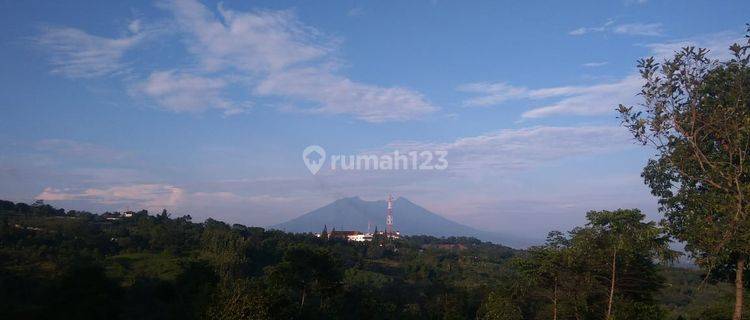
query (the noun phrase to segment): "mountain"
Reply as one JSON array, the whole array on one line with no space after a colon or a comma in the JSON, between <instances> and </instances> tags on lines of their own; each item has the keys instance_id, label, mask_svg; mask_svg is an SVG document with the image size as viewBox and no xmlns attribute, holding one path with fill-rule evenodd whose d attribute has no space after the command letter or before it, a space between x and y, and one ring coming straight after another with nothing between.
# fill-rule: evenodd
<instances>
[{"instance_id":1,"label":"mountain","mask_svg":"<svg viewBox=\"0 0 750 320\"><path fill-rule=\"evenodd\" d=\"M374 230L376 226L381 231L385 229L385 221L387 202L383 200L373 201L366 201L356 197L338 199L329 204L286 222L272 226L271 228L292 232L321 232L325 224L329 229L366 231L370 222L370 231ZM539 241L530 240L476 229L450 220L429 211L401 196L393 202L394 228L404 235L428 235L441 237L456 236L469 236L483 240L514 247L526 247Z\"/></svg>"}]
</instances>

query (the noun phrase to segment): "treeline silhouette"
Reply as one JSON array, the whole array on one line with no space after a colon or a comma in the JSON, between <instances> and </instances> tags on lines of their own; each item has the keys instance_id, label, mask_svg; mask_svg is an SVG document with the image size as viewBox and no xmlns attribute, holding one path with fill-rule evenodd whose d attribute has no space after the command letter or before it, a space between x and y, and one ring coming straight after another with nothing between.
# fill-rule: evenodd
<instances>
[{"instance_id":1,"label":"treeline silhouette","mask_svg":"<svg viewBox=\"0 0 750 320\"><path fill-rule=\"evenodd\" d=\"M719 318L731 311L731 289L711 284L699 292L700 275L691 270L660 268L658 259L669 259L673 253L664 246L665 239L654 224L645 222L637 210L589 212L589 224L567 233L552 232L546 244L521 251L471 238L416 236L395 240L376 237L372 242L354 243L339 239L322 239L310 234L294 234L212 220L196 224L189 216L173 217L166 211L151 216L146 210L130 214L107 212L102 214L60 209L40 203L33 205L0 201L0 319L203 319L553 319L602 319L609 307L616 319ZM610 303L613 274L615 289ZM618 248L613 261L612 248Z\"/></svg>"}]
</instances>

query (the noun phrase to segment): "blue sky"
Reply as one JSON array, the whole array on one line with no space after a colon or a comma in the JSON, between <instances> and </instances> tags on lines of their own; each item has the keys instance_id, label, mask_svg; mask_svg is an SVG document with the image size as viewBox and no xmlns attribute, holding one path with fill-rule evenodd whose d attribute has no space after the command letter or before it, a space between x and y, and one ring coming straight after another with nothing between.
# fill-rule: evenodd
<instances>
[{"instance_id":1,"label":"blue sky","mask_svg":"<svg viewBox=\"0 0 750 320\"><path fill-rule=\"evenodd\" d=\"M636 104L640 81L635 70L636 59L647 56L665 57L682 45L708 46L717 58L726 57L728 44L742 39L750 3L743 1L714 2L636 1L541 2L378 1L368 2L211 1L84 2L3 1L0 5L0 111L0 198L26 202L38 197L70 209L111 210L131 208L167 209L199 218L212 217L256 226L279 223L346 195L380 200L390 193L405 197L451 219L481 229L541 238L550 229L568 229L583 222L586 210L638 207L657 220L656 205L638 175L650 152L632 144L613 111L617 103ZM329 154L423 150L447 150L450 169L437 172L332 171L325 168L313 177L299 157L306 145L322 145Z\"/></svg>"}]
</instances>

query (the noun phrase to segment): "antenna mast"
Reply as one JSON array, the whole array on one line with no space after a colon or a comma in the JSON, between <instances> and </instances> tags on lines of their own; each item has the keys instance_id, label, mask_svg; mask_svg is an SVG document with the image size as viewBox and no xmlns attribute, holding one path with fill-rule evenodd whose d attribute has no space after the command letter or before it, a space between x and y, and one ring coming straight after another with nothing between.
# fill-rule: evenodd
<instances>
[{"instance_id":1,"label":"antenna mast","mask_svg":"<svg viewBox=\"0 0 750 320\"><path fill-rule=\"evenodd\" d=\"M386 236L391 236L394 234L393 227L393 210L392 201L392 197L389 193L387 205L386 227Z\"/></svg>"}]
</instances>

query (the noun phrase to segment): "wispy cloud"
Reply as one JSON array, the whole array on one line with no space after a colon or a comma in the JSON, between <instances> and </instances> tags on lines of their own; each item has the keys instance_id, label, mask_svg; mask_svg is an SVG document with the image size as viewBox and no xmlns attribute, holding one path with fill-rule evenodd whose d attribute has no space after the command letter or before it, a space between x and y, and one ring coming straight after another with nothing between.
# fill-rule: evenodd
<instances>
[{"instance_id":1,"label":"wispy cloud","mask_svg":"<svg viewBox=\"0 0 750 320\"><path fill-rule=\"evenodd\" d=\"M383 86L354 81L340 71L340 66L345 65L337 55L337 40L300 21L292 11L259 10L243 12L227 9L220 3L214 12L196 0L165 0L157 4L173 15L172 31L183 37L188 53L199 62L197 66L170 67L145 74L130 76L130 80L140 78L138 83L127 85L136 96L145 95L162 108L176 112L200 112L216 108L227 115L243 112L251 103L247 101L235 101L226 94L230 86L244 86L249 94L259 98L270 98L283 101L274 105L297 105L294 109L316 114L346 115L369 122L400 121L417 119L438 110L422 94L412 89L396 86ZM127 27L127 35L119 38L96 36L75 28L47 28L34 40L49 51L52 72L73 78L91 78L121 74L131 71L123 56L148 37L140 20L134 20ZM362 11L354 9L351 14L358 14Z\"/></svg>"},{"instance_id":2,"label":"wispy cloud","mask_svg":"<svg viewBox=\"0 0 750 320\"><path fill-rule=\"evenodd\" d=\"M525 118L536 118L554 115L595 115L610 112L620 103L626 103L634 101L637 93L642 83L641 79L636 75L632 75L616 82L596 84L587 86L565 86L534 89L512 86L505 83L473 83L460 86L458 90L478 94L478 96L465 100L464 105L471 107L483 107L495 105L511 100L537 100L555 98L560 99L551 104L534 108L521 114Z\"/></svg>"},{"instance_id":3,"label":"wispy cloud","mask_svg":"<svg viewBox=\"0 0 750 320\"><path fill-rule=\"evenodd\" d=\"M271 74L259 84L255 92L261 95L276 95L297 98L314 102L320 106L313 109L309 112L328 114L349 114L359 119L371 122L396 121L414 119L437 110L428 102L424 96L415 91L398 87L382 87L359 83L319 68L311 67L293 69Z\"/></svg>"},{"instance_id":4,"label":"wispy cloud","mask_svg":"<svg viewBox=\"0 0 750 320\"><path fill-rule=\"evenodd\" d=\"M614 19L609 19L607 22L600 26L594 27L580 27L569 32L569 35L578 36L593 33L610 33L635 36L659 36L664 33L662 23L637 23L617 24L616 26Z\"/></svg>"},{"instance_id":5,"label":"wispy cloud","mask_svg":"<svg viewBox=\"0 0 750 320\"><path fill-rule=\"evenodd\" d=\"M219 18L199 1L188 0L184 1L161 1L160 6L171 12L183 32L189 37L187 43L189 50L201 60L203 67L209 70L220 70L230 68L256 72L282 69L298 63L309 62L323 57L331 51L333 44L326 40L319 31L301 23L291 11L267 11L239 12L227 9L222 4L218 6Z\"/></svg>"},{"instance_id":6,"label":"wispy cloud","mask_svg":"<svg viewBox=\"0 0 750 320\"><path fill-rule=\"evenodd\" d=\"M361 7L357 7L350 9L347 13L347 15L350 17L356 17L360 16L364 14L364 9Z\"/></svg>"},{"instance_id":7,"label":"wispy cloud","mask_svg":"<svg viewBox=\"0 0 750 320\"><path fill-rule=\"evenodd\" d=\"M34 198L49 201L82 202L90 206L103 206L106 210L143 209L155 212L165 209L182 214L188 213L204 217L215 216L217 208L222 209L224 217L234 215L234 221L244 220L240 213L248 213L249 208L260 208L265 211L273 211L274 208L294 206L307 200L295 197L264 194L244 195L227 191L198 191L192 192L183 187L160 183L149 183L145 184L127 184L79 189L66 188L62 189L47 187ZM255 216L255 222L261 220L257 215L261 212L252 212ZM280 221L270 220L274 222Z\"/></svg>"},{"instance_id":8,"label":"wispy cloud","mask_svg":"<svg viewBox=\"0 0 750 320\"><path fill-rule=\"evenodd\" d=\"M663 29L662 24L658 23L631 23L629 24L625 24L619 25L614 27L613 32L617 34L633 35L648 36L658 36L663 34Z\"/></svg>"},{"instance_id":9,"label":"wispy cloud","mask_svg":"<svg viewBox=\"0 0 750 320\"><path fill-rule=\"evenodd\" d=\"M747 41L742 34L736 32L726 31L725 32L711 33L687 38L665 41L666 42L651 43L643 45L650 50L650 54L660 60L671 57L683 47L692 46L710 49L709 56L715 59L727 59L731 58L731 53L728 48L732 43L744 43Z\"/></svg>"},{"instance_id":10,"label":"wispy cloud","mask_svg":"<svg viewBox=\"0 0 750 320\"><path fill-rule=\"evenodd\" d=\"M195 182L191 185L177 182L126 182L110 181L103 183L84 184L80 187L57 187L60 183L46 183L35 198L55 201L66 207L99 208L103 210L121 210L129 207L135 209L145 208L153 212L165 208L178 214L190 214L196 218L214 216L219 212L223 220L259 225L277 223L324 204L328 201L346 196L359 195L379 199L388 192L396 192L429 207L436 207L439 213L455 218L470 213L491 216L501 207L488 203L483 209L480 202L471 203L462 211L453 211L440 206L462 203L461 199L467 197L467 192L455 193L444 185L465 185L469 195L500 196L508 207L511 203L528 208L520 199L525 196L512 196L512 186L520 182L511 176L516 172L543 170L547 167L560 165L564 159L595 157L632 147L626 130L618 127L598 126L539 126L500 130L474 136L462 137L444 142L395 142L382 147L384 151L448 150L449 171L381 172L377 173L364 171L338 172L326 171L315 179L304 177ZM527 196L539 202L549 202L549 209L570 202L566 199L555 199L556 195ZM499 182L490 189L476 187L475 179L489 179ZM605 194L614 194L608 188Z\"/></svg>"},{"instance_id":11,"label":"wispy cloud","mask_svg":"<svg viewBox=\"0 0 750 320\"><path fill-rule=\"evenodd\" d=\"M303 24L289 11L272 11L238 12L219 6L220 19L198 1L169 1L161 5L171 11L189 38L189 50L200 59L205 70L213 72L232 70L246 72L247 77L258 79L252 90L255 95L282 98L307 107L301 109L311 113L343 115L350 115L358 119L371 122L396 121L415 119L437 110L422 94L410 89L399 87L384 87L353 81L340 73L337 67L339 61L334 56L336 44L317 30Z\"/></svg>"},{"instance_id":12,"label":"wispy cloud","mask_svg":"<svg viewBox=\"0 0 750 320\"><path fill-rule=\"evenodd\" d=\"M583 35L591 31L588 29L584 27L581 27L570 31L568 34L577 36L579 35Z\"/></svg>"},{"instance_id":13,"label":"wispy cloud","mask_svg":"<svg viewBox=\"0 0 750 320\"><path fill-rule=\"evenodd\" d=\"M522 114L522 118L538 118L556 115L580 115L585 116L598 115L612 113L619 104L634 104L637 100L637 95L643 83L641 76L633 74L615 82L576 87L569 87L538 89L543 90L559 91L554 97L563 97L562 99L551 104L531 109Z\"/></svg>"},{"instance_id":14,"label":"wispy cloud","mask_svg":"<svg viewBox=\"0 0 750 320\"><path fill-rule=\"evenodd\" d=\"M343 75L338 68L340 64L336 54L336 41L324 35L319 31L300 22L292 11L258 11L238 12L218 5L218 16L198 1L164 1L159 5L172 13L186 39L189 52L197 57L201 64L200 74L179 71L154 73L140 85L143 91L169 110L178 111L204 111L209 105L232 113L242 110L243 103L233 103L220 95L223 88L235 80L224 75L228 72L234 72L249 80L242 85L250 86L250 93L257 96L270 97L286 100L282 105L296 104L307 113L320 114L349 115L368 122L398 121L414 119L437 110L421 93L402 87L384 87L354 81Z\"/></svg>"},{"instance_id":15,"label":"wispy cloud","mask_svg":"<svg viewBox=\"0 0 750 320\"><path fill-rule=\"evenodd\" d=\"M115 186L104 188L90 188L83 190L77 190L57 189L49 187L34 198L52 201L88 201L99 204L124 206L129 205L133 205L151 210L159 208L174 208L183 198L185 193L183 189L171 185L163 184L133 184L135 185Z\"/></svg>"},{"instance_id":16,"label":"wispy cloud","mask_svg":"<svg viewBox=\"0 0 750 320\"><path fill-rule=\"evenodd\" d=\"M130 24L130 35L119 38L109 38L90 34L78 29L65 27L61 28L51 27L44 28L41 34L34 39L37 44L49 51L52 68L52 73L59 74L72 78L89 78L105 76L121 73L128 67L122 60L124 54L146 38L140 29L140 22L135 21Z\"/></svg>"},{"instance_id":17,"label":"wispy cloud","mask_svg":"<svg viewBox=\"0 0 750 320\"><path fill-rule=\"evenodd\" d=\"M597 27L580 27L569 32L569 35L580 36L578 35L583 35L588 33L603 32L607 30L614 24L614 19L610 19L602 25Z\"/></svg>"},{"instance_id":18,"label":"wispy cloud","mask_svg":"<svg viewBox=\"0 0 750 320\"><path fill-rule=\"evenodd\" d=\"M606 61L602 61L600 62L594 62L584 63L583 66L588 67L600 67L608 64L610 63Z\"/></svg>"},{"instance_id":19,"label":"wispy cloud","mask_svg":"<svg viewBox=\"0 0 750 320\"><path fill-rule=\"evenodd\" d=\"M479 95L463 101L463 106L470 107L483 107L497 105L509 100L521 98L529 96L529 88L513 86L505 82L492 83L486 82L478 82L460 85L457 89L458 91L476 94Z\"/></svg>"},{"instance_id":20,"label":"wispy cloud","mask_svg":"<svg viewBox=\"0 0 750 320\"><path fill-rule=\"evenodd\" d=\"M199 112L213 108L221 110L228 115L240 113L248 108L250 103L236 103L222 97L222 90L229 84L221 78L210 78L172 71L160 71L153 73L142 83L135 87L135 93L142 93L156 101L159 106L175 112Z\"/></svg>"},{"instance_id":21,"label":"wispy cloud","mask_svg":"<svg viewBox=\"0 0 750 320\"><path fill-rule=\"evenodd\" d=\"M638 100L637 94L644 82L638 74L633 73L618 80L598 83L588 85L564 86L532 89L525 87L512 85L505 82L492 83L488 82L464 84L458 87L459 91L470 93L475 95L464 100L463 105L469 107L485 107L502 104L509 101L528 100L533 101L550 99L554 101L544 105L534 107L522 114L522 118L539 118L557 115L571 115L590 116L611 113L618 104L635 104ZM733 32L722 32L683 39L674 40L658 43L651 43L643 45L650 50L649 55L661 60L673 56L675 52L686 46L696 46L710 49L710 56L719 59L726 59L730 57L729 46L733 43L746 41L741 35ZM591 67L603 65L595 62L583 65Z\"/></svg>"},{"instance_id":22,"label":"wispy cloud","mask_svg":"<svg viewBox=\"0 0 750 320\"><path fill-rule=\"evenodd\" d=\"M569 127L539 126L516 129L506 129L477 136L460 138L450 143L395 143L388 145L389 149L418 150L448 150L450 165L450 170L461 171L469 171L475 174L486 174L490 172L524 169L530 169L552 161L574 156L583 156L623 149L631 145L626 131L619 127L607 126L575 126Z\"/></svg>"}]
</instances>

